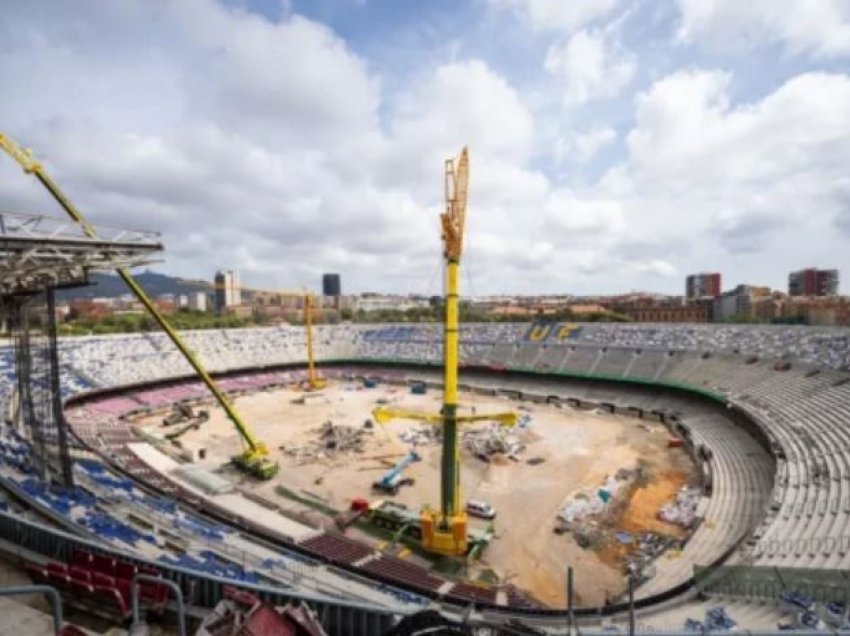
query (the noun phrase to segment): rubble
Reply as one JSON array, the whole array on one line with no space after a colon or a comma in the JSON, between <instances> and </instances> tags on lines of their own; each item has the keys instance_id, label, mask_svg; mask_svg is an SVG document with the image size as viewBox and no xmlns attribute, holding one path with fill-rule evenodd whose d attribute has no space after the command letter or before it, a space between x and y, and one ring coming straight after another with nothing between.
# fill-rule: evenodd
<instances>
[{"instance_id":1,"label":"rubble","mask_svg":"<svg viewBox=\"0 0 850 636\"><path fill-rule=\"evenodd\" d=\"M398 434L399 440L415 447L439 442L441 438L438 427L432 426L420 426L420 427L405 429Z\"/></svg>"},{"instance_id":2,"label":"rubble","mask_svg":"<svg viewBox=\"0 0 850 636\"><path fill-rule=\"evenodd\" d=\"M697 509L702 495L699 489L683 487L678 493L674 501L664 505L661 509L658 514L659 519L665 522L681 526L685 528L691 528L694 524L697 518Z\"/></svg>"},{"instance_id":3,"label":"rubble","mask_svg":"<svg viewBox=\"0 0 850 636\"><path fill-rule=\"evenodd\" d=\"M300 446L288 447L283 445L279 449L298 458L317 459L332 458L340 454L361 453L365 451L366 437L373 434L372 430L365 427L355 427L347 425L335 425L332 421L328 420L315 430L316 439Z\"/></svg>"},{"instance_id":4,"label":"rubble","mask_svg":"<svg viewBox=\"0 0 850 636\"><path fill-rule=\"evenodd\" d=\"M517 455L523 451L525 447L516 434L502 426L495 423L486 427L464 431L462 435L462 445L471 455L484 459L488 458L493 455L500 454L504 455L511 459L517 460Z\"/></svg>"},{"instance_id":5,"label":"rubble","mask_svg":"<svg viewBox=\"0 0 850 636\"><path fill-rule=\"evenodd\" d=\"M621 470L617 474L606 479L605 483L592 494L581 492L575 495L562 509L558 515L558 519L568 524L572 524L590 515L601 513L605 508L608 502L616 495L627 480L632 476L633 472Z\"/></svg>"}]
</instances>

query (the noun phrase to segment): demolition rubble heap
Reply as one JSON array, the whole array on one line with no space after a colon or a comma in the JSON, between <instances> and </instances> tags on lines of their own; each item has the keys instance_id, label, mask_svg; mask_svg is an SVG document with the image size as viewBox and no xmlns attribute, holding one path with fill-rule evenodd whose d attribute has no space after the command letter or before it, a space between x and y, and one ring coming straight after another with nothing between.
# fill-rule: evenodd
<instances>
[{"instance_id":1,"label":"demolition rubble heap","mask_svg":"<svg viewBox=\"0 0 850 636\"><path fill-rule=\"evenodd\" d=\"M361 427L346 425L338 425L329 420L314 430L315 438L304 444L297 446L281 446L280 449L300 460L308 461L314 459L330 459L342 455L359 454L364 452L368 437L373 436L373 425L369 420Z\"/></svg>"}]
</instances>

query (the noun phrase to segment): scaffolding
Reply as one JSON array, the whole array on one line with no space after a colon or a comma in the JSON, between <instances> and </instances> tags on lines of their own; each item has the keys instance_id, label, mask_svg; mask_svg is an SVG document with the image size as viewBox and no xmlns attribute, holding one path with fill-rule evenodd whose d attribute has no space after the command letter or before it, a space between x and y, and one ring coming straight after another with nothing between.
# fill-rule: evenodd
<instances>
[{"instance_id":1,"label":"scaffolding","mask_svg":"<svg viewBox=\"0 0 850 636\"><path fill-rule=\"evenodd\" d=\"M148 262L151 254L161 249L157 234L105 229L99 239L87 238L78 224L43 216L0 212L0 322L10 337L13 353L14 390L9 403L7 423L13 425L32 444L34 468L44 480L69 487L74 483L67 426L63 418L56 319L55 294L57 289L87 285L91 271L110 271L119 266L134 266Z\"/></svg>"}]
</instances>

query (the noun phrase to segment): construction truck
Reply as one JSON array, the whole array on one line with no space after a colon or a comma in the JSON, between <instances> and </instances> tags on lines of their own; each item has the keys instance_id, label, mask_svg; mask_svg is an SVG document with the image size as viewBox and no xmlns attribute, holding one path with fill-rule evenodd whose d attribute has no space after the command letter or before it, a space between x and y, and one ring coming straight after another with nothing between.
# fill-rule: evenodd
<instances>
[{"instance_id":1,"label":"construction truck","mask_svg":"<svg viewBox=\"0 0 850 636\"><path fill-rule=\"evenodd\" d=\"M412 478L404 478L403 475L406 468L411 464L421 459L420 455L413 450L409 453L378 480L373 483L373 489L392 495L397 494L399 489L403 486L408 485L413 485L416 481Z\"/></svg>"}]
</instances>

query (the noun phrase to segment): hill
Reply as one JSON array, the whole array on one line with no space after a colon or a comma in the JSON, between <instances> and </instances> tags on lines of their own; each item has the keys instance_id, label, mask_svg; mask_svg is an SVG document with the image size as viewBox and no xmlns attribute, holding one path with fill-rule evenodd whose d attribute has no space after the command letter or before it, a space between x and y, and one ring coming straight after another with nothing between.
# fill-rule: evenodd
<instances>
[{"instance_id":1,"label":"hill","mask_svg":"<svg viewBox=\"0 0 850 636\"><path fill-rule=\"evenodd\" d=\"M157 297L166 294L178 295L198 291L212 292L213 285L209 282L197 280L191 280L174 277L147 270L135 276L136 280L151 297ZM57 299L63 300L101 298L113 298L132 293L117 274L106 274L94 273L90 278L92 284L85 287L57 290Z\"/></svg>"}]
</instances>

